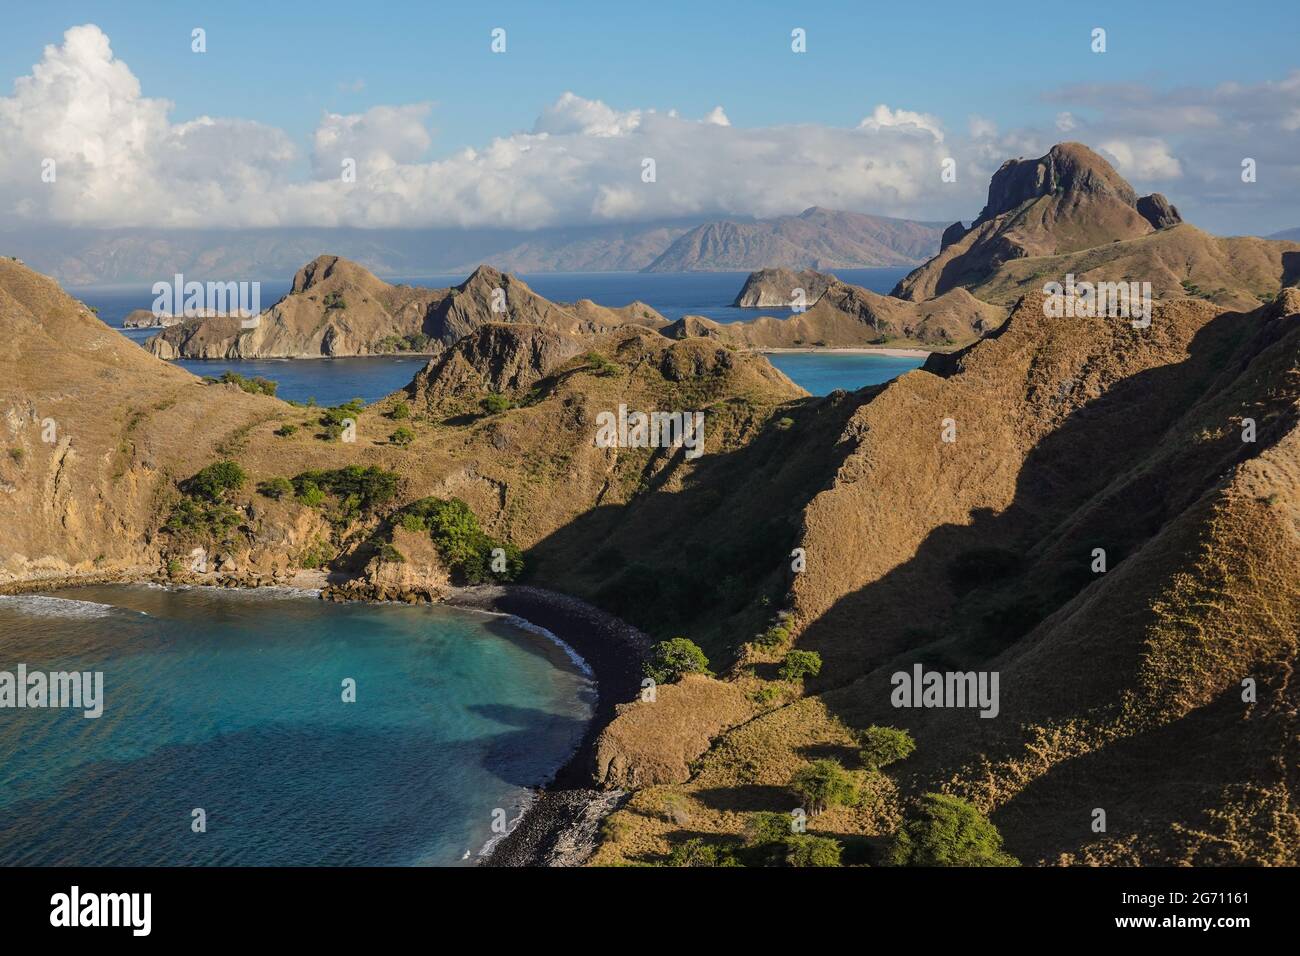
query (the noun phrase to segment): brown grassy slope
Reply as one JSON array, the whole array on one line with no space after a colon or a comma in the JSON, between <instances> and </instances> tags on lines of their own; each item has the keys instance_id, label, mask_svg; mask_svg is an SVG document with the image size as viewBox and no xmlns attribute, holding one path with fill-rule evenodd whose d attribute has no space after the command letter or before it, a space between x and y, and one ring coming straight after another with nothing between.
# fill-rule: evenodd
<instances>
[{"instance_id":1,"label":"brown grassy slope","mask_svg":"<svg viewBox=\"0 0 1300 956\"><path fill-rule=\"evenodd\" d=\"M399 473L398 497L388 507L429 495L463 497L491 531L526 547L572 522L596 504L619 506L657 483L689 480L697 465L667 451L595 448L595 414L627 402L632 408L705 410L705 462L745 442L781 404L806 395L761 357L744 355L704 341L673 342L639 326L582 340L604 356L602 367L560 354L510 354L511 335L500 339L503 348L478 348L472 338L462 350L477 378L459 382L446 403L415 388L357 414L355 443L322 439L321 410L300 407L224 385L208 384L149 355L99 322L52 282L6 259L0 264L3 319L10 344L0 402L9 443L0 462L5 578L160 566L197 543L235 556L237 565L292 567L322 535L335 550L349 551L365 539L377 515L355 526L329 528L318 513L288 499L276 502L256 493L256 483L318 469L373 465ZM241 523L224 541L191 542L157 532L179 496L177 483L211 462L228 457L240 462L252 480L234 500ZM523 380L493 380L505 367L527 372L535 393L527 406L487 415L479 405L477 386L522 388ZM415 435L407 447L388 441L400 423L386 416L403 399L415 408L414 418L400 422ZM41 444L39 422L54 417L60 444ZM297 427L291 435L275 434L285 424Z\"/></svg>"},{"instance_id":2,"label":"brown grassy slope","mask_svg":"<svg viewBox=\"0 0 1300 956\"><path fill-rule=\"evenodd\" d=\"M221 386L210 388L188 373L157 361L104 324L50 280L7 259L0 259L0 329L7 344L0 361L0 409L4 447L0 460L0 579L157 563L157 547L149 536L157 521L158 502L167 496L175 478L187 476L219 454L216 449L252 424L273 415L281 403ZM53 442L43 441L46 418L53 421Z\"/></svg>"},{"instance_id":3,"label":"brown grassy slope","mask_svg":"<svg viewBox=\"0 0 1300 956\"><path fill-rule=\"evenodd\" d=\"M847 348L874 345L917 346L940 349L966 345L999 325L1005 317L1005 309L978 300L964 289L955 289L923 303L908 302L834 280L813 306L805 312L781 318L765 317L724 324L691 315L667 327L663 333L674 337L703 336L740 347L753 349L810 346Z\"/></svg>"},{"instance_id":4,"label":"brown grassy slope","mask_svg":"<svg viewBox=\"0 0 1300 956\"><path fill-rule=\"evenodd\" d=\"M1215 237L1185 223L1134 239L1113 242L1070 254L1017 259L1003 264L992 276L969 287L976 296L988 302L1010 303L1050 281L1063 282L1067 273L1072 273L1077 281L1150 282L1155 299L1168 299L1189 296L1206 299L1221 308L1251 309L1278 296L1282 287L1295 284L1300 275L1300 244L1247 237Z\"/></svg>"},{"instance_id":5,"label":"brown grassy slope","mask_svg":"<svg viewBox=\"0 0 1300 956\"><path fill-rule=\"evenodd\" d=\"M1045 320L1038 302L1025 302L1000 333L956 358L951 378L910 372L858 409L843 438L852 445L833 484L805 510L809 570L795 580L795 610L807 624L798 646L820 650L826 661L818 696L782 707L721 737L685 788L693 832L735 833L746 811L794 806L782 785L807 759L832 753L852 765L849 729L881 722L910 728L919 750L896 774L905 794L943 786L992 809L1011 850L1027 860L1089 859L1119 862L1295 862L1295 696L1290 682L1300 614L1300 294L1288 292L1279 306L1243 317L1184 301L1161 309L1145 334L1118 322ZM918 661L939 669L996 669L1002 673L1002 714L988 721L967 710L896 710L889 704L889 674ZM604 861L658 854L687 833L656 808L663 794L647 791L622 814L623 838L601 854ZM853 840L888 829L901 807L891 798L817 818L816 829ZM1239 681L1247 675L1259 681L1259 705L1242 704ZM951 416L959 423L956 444L939 442L940 419ZM1109 836L1088 829L1095 806L1109 810ZM1091 574L1092 547L1108 549L1109 571ZM1258 442L1240 441L1240 417L1257 419Z\"/></svg>"}]
</instances>

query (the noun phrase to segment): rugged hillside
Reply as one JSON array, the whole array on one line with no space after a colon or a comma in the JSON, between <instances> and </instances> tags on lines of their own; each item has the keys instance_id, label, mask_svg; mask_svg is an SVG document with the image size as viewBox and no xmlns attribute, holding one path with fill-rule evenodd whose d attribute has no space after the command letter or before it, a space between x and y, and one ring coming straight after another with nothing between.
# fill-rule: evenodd
<instances>
[{"instance_id":1,"label":"rugged hillside","mask_svg":"<svg viewBox=\"0 0 1300 956\"><path fill-rule=\"evenodd\" d=\"M1075 279L1150 282L1157 299L1188 295L1208 298L1223 307L1250 309L1270 299L1300 274L1300 245L1245 237L1215 238L1182 222L1176 208L1159 194L1139 198L1128 183L1101 157L1080 143L1063 143L1036 160L1009 160L992 177L987 204L968 230L957 222L945 230L941 253L903 279L892 294L911 301L922 301L962 285L986 301L1008 306L1025 293L1073 272Z\"/></svg>"},{"instance_id":2,"label":"rugged hillside","mask_svg":"<svg viewBox=\"0 0 1300 956\"><path fill-rule=\"evenodd\" d=\"M936 788L963 795L991 813L1013 853L1027 862L1073 860L1138 863L1296 862L1296 703L1291 680L1300 629L1300 293L1289 289L1277 304L1249 314L1224 313L1189 299L1159 307L1147 331L1120 320L1048 320L1039 297L1028 297L996 335L859 397L834 447L835 475L801 512L807 571L792 575L787 607L797 624L796 647L818 651L826 663L807 696L740 723L698 758L688 781L667 791L679 812L664 816L665 788L643 789L623 813L599 860L652 858L689 834L737 833L750 810L789 810L788 778L814 754L844 753L855 731L874 723L908 728L917 738L917 754L877 784L868 804L819 816L811 828L872 852L872 837L893 829L907 796ZM890 675L919 663L930 669L1001 672L1000 714L989 720L968 709L911 710L892 707ZM744 659L735 679L782 691L760 653ZM639 714L645 739L658 735L652 708ZM808 458L833 454L820 442L789 453ZM1243 703L1241 681L1248 676L1258 685L1258 700ZM1108 810L1107 833L1090 829L1095 807ZM1243 417L1256 420L1256 441L1242 442ZM1106 571L1094 572L1095 548L1106 549ZM943 441L945 418L955 427L953 443Z\"/></svg>"},{"instance_id":3,"label":"rugged hillside","mask_svg":"<svg viewBox=\"0 0 1300 956\"><path fill-rule=\"evenodd\" d=\"M219 454L217 449L254 423L273 417L283 403L223 386L208 387L189 374L158 361L108 327L51 281L8 259L0 258L0 327L7 345L0 359L0 405L4 450L0 458L0 526L4 527L0 564L0 580L132 567L157 568L160 552L155 534L161 504L175 480L192 474Z\"/></svg>"},{"instance_id":4,"label":"rugged hillside","mask_svg":"<svg viewBox=\"0 0 1300 956\"><path fill-rule=\"evenodd\" d=\"M214 559L206 578L269 582L320 565L387 584L445 581L446 570L424 561L425 572L401 574L376 559L375 537L391 509L428 496L461 497L493 535L526 547L595 508L624 503L652 486L689 482L699 466L679 449L595 447L596 415L626 404L634 408L705 412L704 462L750 440L779 406L806 395L764 359L700 340L678 343L633 323L609 333L592 332L591 321L564 313L583 335L520 323L483 325L431 363L406 392L361 410L306 408L197 378L147 354L103 324L51 281L10 260L0 260L0 314L8 343L0 392L7 448L0 462L0 521L6 528L0 584L45 577L162 573L178 561L184 578L193 547L202 547ZM256 490L268 482L354 466L393 473L392 496L373 509L331 497L314 504L298 495ZM188 479L223 458L238 463L249 479L218 508L184 513ZM346 415L354 424L355 441L345 441L329 423ZM490 412L481 403L494 392L516 397ZM300 287L309 291L320 277L305 271ZM41 441L47 418L53 420L52 442ZM423 560L409 547L402 552L414 565ZM408 441L392 440L399 428L409 433ZM183 518L175 529L163 527L178 514Z\"/></svg>"},{"instance_id":5,"label":"rugged hillside","mask_svg":"<svg viewBox=\"0 0 1300 956\"><path fill-rule=\"evenodd\" d=\"M460 285L441 290L388 284L356 264L334 256L320 256L297 272L290 293L253 322L231 318L190 319L149 339L146 346L159 358L307 358L411 351L435 353L481 325L497 322L536 324L573 334L601 332L628 323L657 327L667 323L651 308L640 303L612 310L585 300L574 305L556 304L537 295L521 280L482 265Z\"/></svg>"},{"instance_id":6,"label":"rugged hillside","mask_svg":"<svg viewBox=\"0 0 1300 956\"><path fill-rule=\"evenodd\" d=\"M896 219L812 207L798 215L750 222L724 221L702 225L683 234L643 271L653 272L751 270L777 266L796 270L908 265L925 259L938 249L941 228L935 224Z\"/></svg>"},{"instance_id":7,"label":"rugged hillside","mask_svg":"<svg viewBox=\"0 0 1300 956\"><path fill-rule=\"evenodd\" d=\"M668 326L663 333L674 337L703 336L741 348L837 347L842 348L875 345L912 346L941 349L964 345L996 328L1005 316L1005 309L978 300L964 289L957 288L929 301L913 303L833 280L809 310L782 318L764 317L734 323L720 324L699 316L689 316Z\"/></svg>"},{"instance_id":8,"label":"rugged hillside","mask_svg":"<svg viewBox=\"0 0 1300 956\"><path fill-rule=\"evenodd\" d=\"M777 268L759 270L750 274L733 303L734 307L749 308L790 308L794 299L794 289L803 289L803 305L812 306L834 282L838 281L835 276L808 269L797 272L787 269Z\"/></svg>"}]
</instances>

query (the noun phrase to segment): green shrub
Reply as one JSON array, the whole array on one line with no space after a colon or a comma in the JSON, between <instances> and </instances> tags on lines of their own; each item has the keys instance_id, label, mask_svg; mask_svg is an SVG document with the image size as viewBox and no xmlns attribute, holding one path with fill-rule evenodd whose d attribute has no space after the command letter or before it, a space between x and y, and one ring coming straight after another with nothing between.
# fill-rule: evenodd
<instances>
[{"instance_id":1,"label":"green shrub","mask_svg":"<svg viewBox=\"0 0 1300 956\"><path fill-rule=\"evenodd\" d=\"M832 807L853 805L857 799L857 790L853 777L832 759L820 759L799 771L791 778L790 786L809 815L816 815Z\"/></svg>"},{"instance_id":2,"label":"green shrub","mask_svg":"<svg viewBox=\"0 0 1300 956\"><path fill-rule=\"evenodd\" d=\"M405 446L411 444L414 440L415 436L412 430L404 426L398 428L390 434L389 441L393 444L401 446Z\"/></svg>"},{"instance_id":3,"label":"green shrub","mask_svg":"<svg viewBox=\"0 0 1300 956\"><path fill-rule=\"evenodd\" d=\"M422 351L426 349L431 340L430 336L422 332L409 335L405 338L407 346L410 351Z\"/></svg>"},{"instance_id":4,"label":"green shrub","mask_svg":"<svg viewBox=\"0 0 1300 956\"><path fill-rule=\"evenodd\" d=\"M812 651L791 650L786 656L780 668L779 675L784 680L793 680L808 676L817 676L820 672L822 665L822 661L819 653Z\"/></svg>"},{"instance_id":5,"label":"green shrub","mask_svg":"<svg viewBox=\"0 0 1300 956\"><path fill-rule=\"evenodd\" d=\"M429 530L426 521L421 515L417 514L407 513L400 516L397 523L404 529L411 532L420 532Z\"/></svg>"},{"instance_id":6,"label":"green shrub","mask_svg":"<svg viewBox=\"0 0 1300 956\"><path fill-rule=\"evenodd\" d=\"M500 393L492 392L487 395L481 402L482 408L489 414L497 414L503 412L512 408L514 404L508 396Z\"/></svg>"},{"instance_id":7,"label":"green shrub","mask_svg":"<svg viewBox=\"0 0 1300 956\"><path fill-rule=\"evenodd\" d=\"M327 311L337 309L341 310L346 308L345 302L341 293L335 292L330 292L324 298L323 303Z\"/></svg>"},{"instance_id":8,"label":"green shrub","mask_svg":"<svg viewBox=\"0 0 1300 956\"><path fill-rule=\"evenodd\" d=\"M182 489L190 496L213 502L223 500L227 492L238 490L247 482L247 475L235 461L226 460L206 466L184 484Z\"/></svg>"},{"instance_id":9,"label":"green shrub","mask_svg":"<svg viewBox=\"0 0 1300 956\"><path fill-rule=\"evenodd\" d=\"M241 519L239 513L223 502L213 502L186 496L182 498L169 514L163 526L165 530L178 535L186 535L201 539L222 539L239 524Z\"/></svg>"},{"instance_id":10,"label":"green shrub","mask_svg":"<svg viewBox=\"0 0 1300 956\"><path fill-rule=\"evenodd\" d=\"M915 810L898 829L889 854L890 863L899 866L1015 866L1019 862L1002 850L1002 838L996 827L975 807L959 798L937 793L928 793L921 797Z\"/></svg>"},{"instance_id":11,"label":"green shrub","mask_svg":"<svg viewBox=\"0 0 1300 956\"><path fill-rule=\"evenodd\" d=\"M274 397L278 386L278 382L262 377L246 377L236 372L227 370L216 380L224 384L235 384L242 390L251 394L262 394Z\"/></svg>"},{"instance_id":12,"label":"green shrub","mask_svg":"<svg viewBox=\"0 0 1300 956\"><path fill-rule=\"evenodd\" d=\"M675 682L688 673L709 673L708 668L709 662L703 651L693 642L685 638L675 638L656 644L651 654L651 658L644 665L644 672L658 684Z\"/></svg>"},{"instance_id":13,"label":"green shrub","mask_svg":"<svg viewBox=\"0 0 1300 956\"><path fill-rule=\"evenodd\" d=\"M785 852L784 864L792 867L841 867L842 845L834 839L804 834L795 834L786 837L782 845Z\"/></svg>"},{"instance_id":14,"label":"green shrub","mask_svg":"<svg viewBox=\"0 0 1300 956\"><path fill-rule=\"evenodd\" d=\"M774 623L761 634L756 637L754 643L765 648L774 648L783 646L789 642L791 635L789 627L784 623Z\"/></svg>"},{"instance_id":15,"label":"green shrub","mask_svg":"<svg viewBox=\"0 0 1300 956\"><path fill-rule=\"evenodd\" d=\"M871 725L859 736L860 758L864 766L873 770L878 770L890 764L907 758L915 749L915 741L907 731L895 728Z\"/></svg>"},{"instance_id":16,"label":"green shrub","mask_svg":"<svg viewBox=\"0 0 1300 956\"><path fill-rule=\"evenodd\" d=\"M281 437L287 437L293 435L298 429L297 425L290 423L285 423L275 430L274 434Z\"/></svg>"},{"instance_id":17,"label":"green shrub","mask_svg":"<svg viewBox=\"0 0 1300 956\"><path fill-rule=\"evenodd\" d=\"M793 427L795 423L793 419L789 417L782 417L776 421L775 426L780 430L788 430Z\"/></svg>"},{"instance_id":18,"label":"green shrub","mask_svg":"<svg viewBox=\"0 0 1300 956\"><path fill-rule=\"evenodd\" d=\"M389 417L394 420L405 420L411 417L410 406L405 402L397 402L389 413Z\"/></svg>"},{"instance_id":19,"label":"green shrub","mask_svg":"<svg viewBox=\"0 0 1300 956\"><path fill-rule=\"evenodd\" d=\"M678 867L703 867L736 866L741 865L730 847L723 845L706 843L702 838L692 838L677 846L671 852L667 861L667 866Z\"/></svg>"},{"instance_id":20,"label":"green shrub","mask_svg":"<svg viewBox=\"0 0 1300 956\"><path fill-rule=\"evenodd\" d=\"M8 449L8 454L15 464L21 465L23 463L25 456L25 451L20 447L12 447Z\"/></svg>"},{"instance_id":21,"label":"green shrub","mask_svg":"<svg viewBox=\"0 0 1300 956\"><path fill-rule=\"evenodd\" d=\"M324 436L328 439L338 438L343 432L346 420L350 419L355 422L364 407L364 400L360 398L355 398L346 403L326 409L319 420L324 429Z\"/></svg>"},{"instance_id":22,"label":"green shrub","mask_svg":"<svg viewBox=\"0 0 1300 956\"><path fill-rule=\"evenodd\" d=\"M292 495L294 491L294 485L286 478L280 476L258 483L257 491L264 496L277 500L287 495Z\"/></svg>"},{"instance_id":23,"label":"green shrub","mask_svg":"<svg viewBox=\"0 0 1300 956\"><path fill-rule=\"evenodd\" d=\"M491 581L513 581L523 572L522 554L512 543L497 541L483 531L474 512L461 499L424 498L405 506L394 520L408 530L419 531L427 528L442 558L454 575L466 583L475 584ZM497 571L492 568L494 549L502 550L505 561L505 571Z\"/></svg>"},{"instance_id":24,"label":"green shrub","mask_svg":"<svg viewBox=\"0 0 1300 956\"><path fill-rule=\"evenodd\" d=\"M396 494L398 478L397 473L374 466L349 465L343 468L331 470L312 470L294 477L293 486L301 499L308 493L311 486L338 499L344 512L370 512L390 500Z\"/></svg>"},{"instance_id":25,"label":"green shrub","mask_svg":"<svg viewBox=\"0 0 1300 956\"><path fill-rule=\"evenodd\" d=\"M314 481L306 480L300 483L295 482L296 495L299 501L309 507L320 507L326 500L326 494Z\"/></svg>"},{"instance_id":26,"label":"green shrub","mask_svg":"<svg viewBox=\"0 0 1300 956\"><path fill-rule=\"evenodd\" d=\"M583 355L583 359L592 369L595 374L600 377L610 377L619 373L621 367L594 350Z\"/></svg>"}]
</instances>

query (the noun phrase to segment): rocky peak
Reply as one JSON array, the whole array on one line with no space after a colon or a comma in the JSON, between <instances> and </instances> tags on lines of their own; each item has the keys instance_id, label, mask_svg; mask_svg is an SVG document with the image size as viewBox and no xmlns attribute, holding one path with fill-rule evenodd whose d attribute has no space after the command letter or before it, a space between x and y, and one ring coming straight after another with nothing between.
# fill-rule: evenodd
<instances>
[{"instance_id":1,"label":"rocky peak","mask_svg":"<svg viewBox=\"0 0 1300 956\"><path fill-rule=\"evenodd\" d=\"M1135 191L1104 158L1080 143L1069 142L1054 145L1045 156L1030 160L1023 159L1008 160L994 174L990 182L988 203L971 227L974 228L1016 208L1026 202L1055 193L1074 193L1090 196L1109 195L1132 207L1137 200Z\"/></svg>"}]
</instances>

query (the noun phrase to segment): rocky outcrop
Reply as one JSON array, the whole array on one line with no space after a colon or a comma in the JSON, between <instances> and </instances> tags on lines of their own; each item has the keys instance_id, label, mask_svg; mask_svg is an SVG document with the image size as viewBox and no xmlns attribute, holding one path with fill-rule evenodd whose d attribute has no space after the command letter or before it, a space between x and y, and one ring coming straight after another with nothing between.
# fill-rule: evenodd
<instances>
[{"instance_id":1,"label":"rocky outcrop","mask_svg":"<svg viewBox=\"0 0 1300 956\"><path fill-rule=\"evenodd\" d=\"M482 326L462 338L418 373L407 391L418 400L435 404L445 398L492 392L517 395L524 392L553 369L582 351L589 344L587 339L535 325L513 324L492 324Z\"/></svg>"},{"instance_id":2,"label":"rocky outcrop","mask_svg":"<svg viewBox=\"0 0 1300 956\"><path fill-rule=\"evenodd\" d=\"M970 231L962 222L958 221L952 224L945 229L941 237L940 252L962 239Z\"/></svg>"},{"instance_id":3,"label":"rocky outcrop","mask_svg":"<svg viewBox=\"0 0 1300 956\"><path fill-rule=\"evenodd\" d=\"M940 229L936 224L866 215L812 207L798 215L748 222L721 221L700 226L677 238L644 272L752 270L776 266L798 270L910 265L931 256L938 248Z\"/></svg>"},{"instance_id":4,"label":"rocky outcrop","mask_svg":"<svg viewBox=\"0 0 1300 956\"><path fill-rule=\"evenodd\" d=\"M1137 199L1136 207L1139 213L1157 230L1171 227L1177 225L1183 221L1177 209L1159 192Z\"/></svg>"},{"instance_id":5,"label":"rocky outcrop","mask_svg":"<svg viewBox=\"0 0 1300 956\"><path fill-rule=\"evenodd\" d=\"M780 268L776 269L764 269L751 273L733 303L733 307L750 308L790 308L795 301L795 289L802 290L801 306L808 307L814 305L831 285L838 281L835 276L808 269L798 272Z\"/></svg>"}]
</instances>

